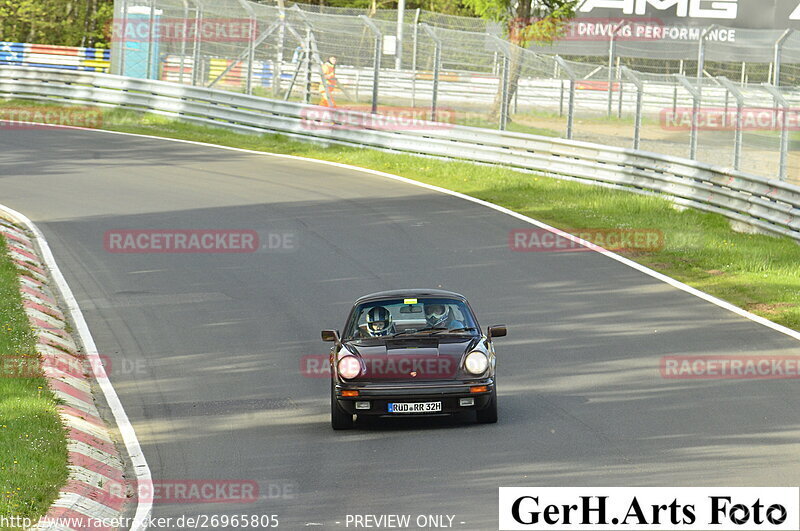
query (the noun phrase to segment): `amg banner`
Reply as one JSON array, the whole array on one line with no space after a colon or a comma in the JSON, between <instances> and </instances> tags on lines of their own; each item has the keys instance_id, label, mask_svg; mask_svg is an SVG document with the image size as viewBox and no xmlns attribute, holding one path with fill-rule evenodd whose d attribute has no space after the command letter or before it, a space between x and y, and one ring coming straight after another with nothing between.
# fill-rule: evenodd
<instances>
[{"instance_id":1,"label":"amg banner","mask_svg":"<svg viewBox=\"0 0 800 531\"><path fill-rule=\"evenodd\" d=\"M583 0L578 9L578 18L607 19L647 18L660 20L664 26L680 27L693 26L708 26L712 24L745 29L775 29L800 28L800 0Z\"/></svg>"}]
</instances>

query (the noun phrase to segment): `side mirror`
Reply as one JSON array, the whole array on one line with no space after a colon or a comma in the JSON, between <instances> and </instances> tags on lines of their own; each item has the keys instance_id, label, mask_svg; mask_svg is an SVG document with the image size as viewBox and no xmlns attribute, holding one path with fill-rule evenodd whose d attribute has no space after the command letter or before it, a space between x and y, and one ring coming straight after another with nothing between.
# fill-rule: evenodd
<instances>
[{"instance_id":1,"label":"side mirror","mask_svg":"<svg viewBox=\"0 0 800 531\"><path fill-rule=\"evenodd\" d=\"M490 338L503 337L507 335L507 329L506 325L495 325L493 326L489 326L487 330L487 336Z\"/></svg>"},{"instance_id":2,"label":"side mirror","mask_svg":"<svg viewBox=\"0 0 800 531\"><path fill-rule=\"evenodd\" d=\"M321 336L322 340L326 342L334 342L338 343L340 341L339 330L321 330Z\"/></svg>"}]
</instances>

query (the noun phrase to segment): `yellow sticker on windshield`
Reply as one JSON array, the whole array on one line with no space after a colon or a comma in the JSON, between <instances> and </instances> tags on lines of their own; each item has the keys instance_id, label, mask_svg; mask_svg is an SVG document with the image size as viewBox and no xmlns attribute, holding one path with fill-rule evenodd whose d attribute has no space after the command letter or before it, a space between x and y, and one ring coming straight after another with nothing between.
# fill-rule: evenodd
<instances>
[{"instance_id":1,"label":"yellow sticker on windshield","mask_svg":"<svg viewBox=\"0 0 800 531\"><path fill-rule=\"evenodd\" d=\"M417 299L415 298L407 298L409 299L404 299L404 304L417 304Z\"/></svg>"}]
</instances>

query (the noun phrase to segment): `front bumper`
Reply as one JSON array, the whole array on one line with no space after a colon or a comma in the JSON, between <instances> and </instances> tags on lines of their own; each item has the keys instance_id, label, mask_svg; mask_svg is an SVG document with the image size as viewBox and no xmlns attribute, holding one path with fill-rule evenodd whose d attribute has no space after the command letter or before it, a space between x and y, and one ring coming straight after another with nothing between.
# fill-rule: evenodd
<instances>
[{"instance_id":1,"label":"front bumper","mask_svg":"<svg viewBox=\"0 0 800 531\"><path fill-rule=\"evenodd\" d=\"M484 409L491 403L495 383L492 377L484 379L443 383L417 383L413 385L395 384L336 384L335 388L336 400L341 408L351 414L364 415L387 415L395 417L422 415L450 414L464 411ZM434 413L388 413L388 403L417 402L433 402L442 401L442 410ZM460 406L460 398L474 398L474 406ZM359 391L359 397L342 397L342 390ZM487 391L475 393L469 390L476 386L487 386ZM369 402L369 409L356 409L356 402Z\"/></svg>"}]
</instances>

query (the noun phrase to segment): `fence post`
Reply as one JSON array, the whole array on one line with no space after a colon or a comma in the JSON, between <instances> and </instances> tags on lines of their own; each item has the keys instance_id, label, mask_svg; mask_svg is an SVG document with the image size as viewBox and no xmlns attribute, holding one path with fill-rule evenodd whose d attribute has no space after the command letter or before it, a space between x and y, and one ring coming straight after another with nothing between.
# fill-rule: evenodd
<instances>
[{"instance_id":1,"label":"fence post","mask_svg":"<svg viewBox=\"0 0 800 531\"><path fill-rule=\"evenodd\" d=\"M697 116L701 99L701 93L698 87L693 86L689 80L685 77L680 75L675 75L677 79L690 94L692 97L693 103L690 142L690 148L689 159L696 159L697 146L698 140L698 129ZM697 78L698 85L701 78Z\"/></svg>"},{"instance_id":2,"label":"fence post","mask_svg":"<svg viewBox=\"0 0 800 531\"><path fill-rule=\"evenodd\" d=\"M399 71L402 69L402 55L404 36L404 28L405 0L398 0L397 19L395 55L395 69Z\"/></svg>"},{"instance_id":3,"label":"fence post","mask_svg":"<svg viewBox=\"0 0 800 531\"><path fill-rule=\"evenodd\" d=\"M617 32L630 22L622 20L612 30L609 39L609 50L608 73L608 100L607 109L608 117L612 117L613 97L613 89L612 91L614 76L613 77L614 67L616 36Z\"/></svg>"},{"instance_id":4,"label":"fence post","mask_svg":"<svg viewBox=\"0 0 800 531\"><path fill-rule=\"evenodd\" d=\"M181 57L180 62L179 83L183 84L184 80L185 57L186 53L186 32L188 21L189 11L188 0L182 0L183 10L183 18L182 23L184 30L182 37L181 36L180 53Z\"/></svg>"},{"instance_id":5,"label":"fence post","mask_svg":"<svg viewBox=\"0 0 800 531\"><path fill-rule=\"evenodd\" d=\"M500 113L498 126L500 130L505 130L508 123L509 117L510 97L509 99L510 71L509 42L502 39L495 35L486 33L486 34L494 43L498 52L502 57L502 68L500 82L501 97L500 102Z\"/></svg>"},{"instance_id":6,"label":"fence post","mask_svg":"<svg viewBox=\"0 0 800 531\"><path fill-rule=\"evenodd\" d=\"M255 44L257 33L257 19L255 13L248 0L239 0L239 3L248 14L250 22L249 24L248 47L247 53L248 59L247 71L245 88L247 94L252 95L252 83L255 48Z\"/></svg>"},{"instance_id":7,"label":"fence post","mask_svg":"<svg viewBox=\"0 0 800 531\"><path fill-rule=\"evenodd\" d=\"M635 118L634 123L634 134L633 149L638 150L640 146L641 123L642 119L643 97L644 85L641 79L636 76L633 71L622 65L621 70L623 75L633 82L637 89Z\"/></svg>"},{"instance_id":8,"label":"fence post","mask_svg":"<svg viewBox=\"0 0 800 531\"><path fill-rule=\"evenodd\" d=\"M304 64L306 80L305 85L303 99L304 103L309 104L311 99L312 75L312 69L311 62L312 64L311 43L311 27L307 25L306 32L306 41L304 47ZM323 76L321 83L325 84L325 80Z\"/></svg>"},{"instance_id":9,"label":"fence post","mask_svg":"<svg viewBox=\"0 0 800 531\"><path fill-rule=\"evenodd\" d=\"M787 176L788 154L788 136L787 112L790 106L779 89L774 86L764 83L763 88L771 94L776 102L782 107L780 150L779 175L780 180L786 180Z\"/></svg>"},{"instance_id":10,"label":"fence post","mask_svg":"<svg viewBox=\"0 0 800 531\"><path fill-rule=\"evenodd\" d=\"M147 70L146 79L153 79L152 74L153 59L154 61L153 52L155 27L155 18L156 0L150 0L149 5L149 18L148 41L148 48L146 66Z\"/></svg>"},{"instance_id":11,"label":"fence post","mask_svg":"<svg viewBox=\"0 0 800 531\"><path fill-rule=\"evenodd\" d=\"M698 55L697 74L697 78L702 78L704 73L705 53L705 41L708 34L718 25L712 24L703 30L700 36L698 44Z\"/></svg>"},{"instance_id":12,"label":"fence post","mask_svg":"<svg viewBox=\"0 0 800 531\"><path fill-rule=\"evenodd\" d=\"M280 23L275 62L272 71L272 85L273 97L277 98L280 96L281 88L281 83L282 69L284 57L284 52L286 32L286 16L285 9L282 2L280 2L278 8L279 11L278 15Z\"/></svg>"},{"instance_id":13,"label":"fence post","mask_svg":"<svg viewBox=\"0 0 800 531\"><path fill-rule=\"evenodd\" d=\"M431 104L431 121L436 121L439 84L439 79L442 41L431 27L424 23L420 24L423 30L434 42L433 81Z\"/></svg>"},{"instance_id":14,"label":"fence post","mask_svg":"<svg viewBox=\"0 0 800 531\"><path fill-rule=\"evenodd\" d=\"M111 72L120 75L125 75L125 66L127 43L127 29L128 15L127 0L122 0L121 2L122 34L120 38L117 38L117 43L116 45L119 49L119 60L118 62L119 66L117 72Z\"/></svg>"},{"instance_id":15,"label":"fence post","mask_svg":"<svg viewBox=\"0 0 800 531\"><path fill-rule=\"evenodd\" d=\"M501 104L499 124L498 125L500 130L506 130L509 117L509 92L510 70L510 61L508 56L504 52L503 55L501 97Z\"/></svg>"},{"instance_id":16,"label":"fence post","mask_svg":"<svg viewBox=\"0 0 800 531\"><path fill-rule=\"evenodd\" d=\"M373 33L375 37L374 56L373 86L372 95L372 102L371 113L377 113L379 92L380 73L382 52L382 35L380 30L366 15L360 15L360 17L364 23Z\"/></svg>"},{"instance_id":17,"label":"fence post","mask_svg":"<svg viewBox=\"0 0 800 531\"><path fill-rule=\"evenodd\" d=\"M417 67L417 50L418 30L421 8L417 8L415 13L413 42L412 67L412 108L416 108L416 89Z\"/></svg>"},{"instance_id":18,"label":"fence post","mask_svg":"<svg viewBox=\"0 0 800 531\"><path fill-rule=\"evenodd\" d=\"M774 48L774 64L772 84L775 86L780 86L780 76L782 56L782 51L783 45L788 38L790 37L794 30L788 28L778 39L775 43Z\"/></svg>"},{"instance_id":19,"label":"fence post","mask_svg":"<svg viewBox=\"0 0 800 531\"><path fill-rule=\"evenodd\" d=\"M196 4L195 31L193 47L192 80L192 85L195 86L198 84L200 77L200 53L202 40L200 39L203 15L202 3L199 0Z\"/></svg>"},{"instance_id":20,"label":"fence post","mask_svg":"<svg viewBox=\"0 0 800 531\"><path fill-rule=\"evenodd\" d=\"M677 98L678 84L676 80L673 80L673 94L672 103L673 115L675 115L677 111Z\"/></svg>"},{"instance_id":21,"label":"fence post","mask_svg":"<svg viewBox=\"0 0 800 531\"><path fill-rule=\"evenodd\" d=\"M741 125L744 100L743 94L737 89L735 85L724 76L717 77L717 81L726 89L726 102L728 94L732 95L736 101L736 110L734 145L733 166L734 170L739 170L740 166L742 142L742 130ZM727 108L725 114L727 115Z\"/></svg>"},{"instance_id":22,"label":"fence post","mask_svg":"<svg viewBox=\"0 0 800 531\"><path fill-rule=\"evenodd\" d=\"M562 70L566 73L570 80L569 96L567 122L566 138L571 140L573 136L574 116L576 81L577 78L575 74L569 66L559 55L555 55L554 58Z\"/></svg>"}]
</instances>

